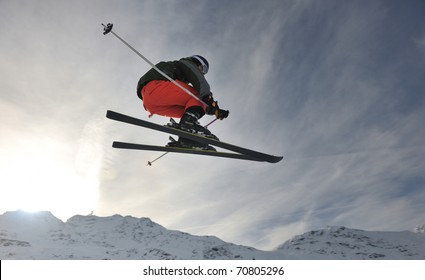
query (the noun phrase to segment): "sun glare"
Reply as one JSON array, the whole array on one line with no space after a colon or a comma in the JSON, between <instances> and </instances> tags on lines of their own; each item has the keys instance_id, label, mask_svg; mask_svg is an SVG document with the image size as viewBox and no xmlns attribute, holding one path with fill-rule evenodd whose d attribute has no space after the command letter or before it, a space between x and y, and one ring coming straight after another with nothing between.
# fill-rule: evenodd
<instances>
[{"instance_id":1,"label":"sun glare","mask_svg":"<svg viewBox=\"0 0 425 280\"><path fill-rule=\"evenodd\" d=\"M75 162L66 158L64 154L48 148L41 150L33 147L32 148L20 153L15 152L9 159L7 163L0 161L0 182L3 195L0 197L1 210L5 211L16 210L18 209L30 212L43 211L49 211L58 218L65 220L74 215L79 214L85 214L93 211L97 201L98 175L95 169L82 172L75 166Z\"/></svg>"}]
</instances>

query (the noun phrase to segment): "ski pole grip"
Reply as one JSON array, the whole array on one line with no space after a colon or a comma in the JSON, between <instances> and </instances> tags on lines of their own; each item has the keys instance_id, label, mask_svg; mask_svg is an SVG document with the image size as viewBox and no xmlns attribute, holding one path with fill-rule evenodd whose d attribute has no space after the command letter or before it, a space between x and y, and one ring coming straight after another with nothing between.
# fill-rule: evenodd
<instances>
[{"instance_id":1,"label":"ski pole grip","mask_svg":"<svg viewBox=\"0 0 425 280\"><path fill-rule=\"evenodd\" d=\"M102 26L104 26L104 30L103 34L105 35L109 33L110 32L111 32L113 25L112 23L107 23L109 24L105 25L102 23Z\"/></svg>"}]
</instances>

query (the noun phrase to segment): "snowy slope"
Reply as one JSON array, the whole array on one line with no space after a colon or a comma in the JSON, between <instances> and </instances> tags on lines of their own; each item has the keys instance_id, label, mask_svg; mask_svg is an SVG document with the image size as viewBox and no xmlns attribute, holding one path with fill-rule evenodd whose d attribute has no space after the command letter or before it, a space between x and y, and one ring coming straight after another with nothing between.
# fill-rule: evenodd
<instances>
[{"instance_id":1,"label":"snowy slope","mask_svg":"<svg viewBox=\"0 0 425 280\"><path fill-rule=\"evenodd\" d=\"M243 259L266 258L267 253L251 248L227 243L215 237L206 236L202 237L190 235L182 232L168 230L146 218L123 217L119 215L108 217L86 216L74 216L65 223L54 217L50 212L30 213L18 212L7 212L0 216L0 259L151 259Z\"/></svg>"},{"instance_id":2,"label":"snowy slope","mask_svg":"<svg viewBox=\"0 0 425 280\"><path fill-rule=\"evenodd\" d=\"M295 237L278 247L279 251L284 252L286 257L290 259L425 259L425 234L420 232L412 232L408 231L398 232L381 232L350 229L343 227L328 227L327 229L312 231Z\"/></svg>"},{"instance_id":3,"label":"snowy slope","mask_svg":"<svg viewBox=\"0 0 425 280\"><path fill-rule=\"evenodd\" d=\"M109 217L85 216L74 216L65 223L55 217L49 212L29 213L18 211L0 215L0 259L147 259L151 260L160 259L181 259L185 260L196 259L425 259L425 234L419 230L415 232L379 232L365 231L336 227L305 233L286 242L273 251L262 251L254 248L227 243L215 237L209 236L196 236L177 231L168 230L146 218L138 218L116 215Z\"/></svg>"}]
</instances>

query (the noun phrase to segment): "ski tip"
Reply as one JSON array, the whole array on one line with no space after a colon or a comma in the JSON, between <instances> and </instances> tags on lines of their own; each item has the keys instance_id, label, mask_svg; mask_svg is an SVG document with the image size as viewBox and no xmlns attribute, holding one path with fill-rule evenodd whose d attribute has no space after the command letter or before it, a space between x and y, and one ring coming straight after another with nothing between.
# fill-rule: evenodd
<instances>
[{"instance_id":1,"label":"ski tip","mask_svg":"<svg viewBox=\"0 0 425 280\"><path fill-rule=\"evenodd\" d=\"M274 158L268 162L272 163L276 163L280 162L283 158L283 156L274 156Z\"/></svg>"}]
</instances>

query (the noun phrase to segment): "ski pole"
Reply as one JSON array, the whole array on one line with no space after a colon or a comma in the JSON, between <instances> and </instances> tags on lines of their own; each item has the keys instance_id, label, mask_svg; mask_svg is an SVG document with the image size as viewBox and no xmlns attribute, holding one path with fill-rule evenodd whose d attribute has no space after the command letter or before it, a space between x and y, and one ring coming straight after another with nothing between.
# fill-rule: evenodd
<instances>
[{"instance_id":1,"label":"ski pole","mask_svg":"<svg viewBox=\"0 0 425 280\"><path fill-rule=\"evenodd\" d=\"M167 152L165 153L163 153L163 154L152 161L148 161L147 167L148 166L152 166L153 163L161 158L167 154L169 153Z\"/></svg>"},{"instance_id":2,"label":"ski pole","mask_svg":"<svg viewBox=\"0 0 425 280\"><path fill-rule=\"evenodd\" d=\"M158 157L151 161L148 161L147 167L148 166L152 166L152 164L156 161L160 159L169 153L170 152L166 152L164 153ZM213 120L206 125L204 127L206 128L213 123L218 120L217 118ZM174 140L171 136L170 139L170 140Z\"/></svg>"},{"instance_id":3,"label":"ski pole","mask_svg":"<svg viewBox=\"0 0 425 280\"><path fill-rule=\"evenodd\" d=\"M103 28L104 26L104 30L103 34L105 35L109 33L111 33L124 44L134 52L146 62L153 68L163 76L175 85L177 86L192 97L206 106L208 105L198 97L183 87L165 73L162 71L144 56L114 32L112 30L113 24L111 23L107 23L109 24L105 25L102 23Z\"/></svg>"}]
</instances>

